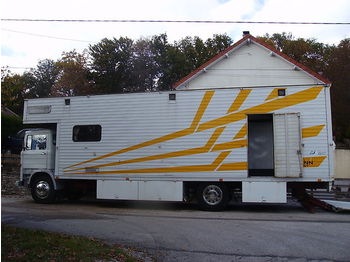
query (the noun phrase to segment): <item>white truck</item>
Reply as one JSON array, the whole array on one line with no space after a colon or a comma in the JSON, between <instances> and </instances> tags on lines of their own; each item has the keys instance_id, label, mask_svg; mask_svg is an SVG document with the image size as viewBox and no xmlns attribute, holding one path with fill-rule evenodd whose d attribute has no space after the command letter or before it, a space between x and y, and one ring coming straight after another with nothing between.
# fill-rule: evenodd
<instances>
[{"instance_id":1,"label":"white truck","mask_svg":"<svg viewBox=\"0 0 350 262\"><path fill-rule=\"evenodd\" d=\"M306 188L329 188L333 179L333 152L329 89L330 83L274 50L270 48L248 34L237 43L176 84L176 90L161 92L31 99L24 102L24 123L39 127L25 133L24 149L21 153L21 185L29 186L35 202L46 203L54 201L57 192L65 192L70 198L79 197L83 192L94 191L98 199L181 201L196 200L201 207L208 210L222 209L237 192L242 194L242 202L287 203L287 192L293 191L294 196L301 198ZM260 74L250 75L243 73L244 67L251 74L256 69Z\"/></svg>"}]
</instances>

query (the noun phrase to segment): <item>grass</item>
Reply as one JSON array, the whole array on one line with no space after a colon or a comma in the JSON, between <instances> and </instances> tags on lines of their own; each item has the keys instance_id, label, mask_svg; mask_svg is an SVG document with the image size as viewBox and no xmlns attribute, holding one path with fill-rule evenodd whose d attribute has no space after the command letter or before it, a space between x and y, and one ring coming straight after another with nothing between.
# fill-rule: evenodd
<instances>
[{"instance_id":1,"label":"grass","mask_svg":"<svg viewBox=\"0 0 350 262\"><path fill-rule=\"evenodd\" d=\"M1 260L4 262L11 261L24 261L28 262L45 261L53 262L64 261L92 261L111 261L134 262L139 260L128 254L126 250L115 246L108 245L97 239L56 233L47 232L43 231L19 228L2 224L1 233Z\"/></svg>"}]
</instances>

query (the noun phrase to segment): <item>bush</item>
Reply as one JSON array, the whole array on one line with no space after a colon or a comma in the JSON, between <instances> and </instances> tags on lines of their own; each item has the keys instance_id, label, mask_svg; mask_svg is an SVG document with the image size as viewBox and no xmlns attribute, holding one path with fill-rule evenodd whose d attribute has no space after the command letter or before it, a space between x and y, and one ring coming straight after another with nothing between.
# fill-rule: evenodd
<instances>
[{"instance_id":1,"label":"bush","mask_svg":"<svg viewBox=\"0 0 350 262\"><path fill-rule=\"evenodd\" d=\"M7 150L10 146L9 136L14 136L18 133L17 132L24 128L23 127L23 126L21 118L7 115L5 114L1 114L1 135L2 151Z\"/></svg>"}]
</instances>

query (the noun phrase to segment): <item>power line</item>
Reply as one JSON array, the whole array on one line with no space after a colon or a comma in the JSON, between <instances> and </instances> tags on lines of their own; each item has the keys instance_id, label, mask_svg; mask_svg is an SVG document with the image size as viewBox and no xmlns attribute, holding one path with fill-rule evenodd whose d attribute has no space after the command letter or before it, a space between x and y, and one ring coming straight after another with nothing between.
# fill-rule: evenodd
<instances>
[{"instance_id":1,"label":"power line","mask_svg":"<svg viewBox=\"0 0 350 262\"><path fill-rule=\"evenodd\" d=\"M3 66L0 68L5 69L33 69L33 67L27 67L13 66Z\"/></svg>"},{"instance_id":2,"label":"power line","mask_svg":"<svg viewBox=\"0 0 350 262\"><path fill-rule=\"evenodd\" d=\"M20 31L14 30L3 28L1 28L1 30L15 33L28 35L37 37L41 37L54 39L70 41L82 42L89 43L93 43L95 42L84 40L75 39L59 37L47 35L33 33Z\"/></svg>"},{"instance_id":3,"label":"power line","mask_svg":"<svg viewBox=\"0 0 350 262\"><path fill-rule=\"evenodd\" d=\"M77 23L198 23L209 24L207 23L214 24L275 24L284 25L288 24L293 25L350 25L350 22L295 22L289 21L285 22L267 21L240 21L218 20L150 20L118 19L38 19L16 18L5 18L0 21L13 22L54 22Z\"/></svg>"}]
</instances>

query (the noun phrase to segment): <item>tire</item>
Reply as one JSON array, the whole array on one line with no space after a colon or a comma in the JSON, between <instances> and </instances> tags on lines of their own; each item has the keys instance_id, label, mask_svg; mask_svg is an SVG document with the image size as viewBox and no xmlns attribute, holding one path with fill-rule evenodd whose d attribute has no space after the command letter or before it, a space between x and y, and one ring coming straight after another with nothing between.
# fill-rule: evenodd
<instances>
[{"instance_id":1,"label":"tire","mask_svg":"<svg viewBox=\"0 0 350 262\"><path fill-rule=\"evenodd\" d=\"M203 183L198 186L197 191L197 201L200 208L200 209L208 211L218 211L222 210L227 206L229 199L229 192L227 187L226 184L220 183Z\"/></svg>"},{"instance_id":2,"label":"tire","mask_svg":"<svg viewBox=\"0 0 350 262\"><path fill-rule=\"evenodd\" d=\"M31 195L35 202L45 204L52 203L55 201L56 197L56 192L55 192L53 183L50 177L46 176L40 176L33 179L35 180L31 183Z\"/></svg>"}]
</instances>

